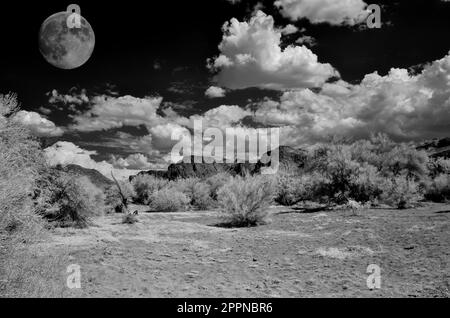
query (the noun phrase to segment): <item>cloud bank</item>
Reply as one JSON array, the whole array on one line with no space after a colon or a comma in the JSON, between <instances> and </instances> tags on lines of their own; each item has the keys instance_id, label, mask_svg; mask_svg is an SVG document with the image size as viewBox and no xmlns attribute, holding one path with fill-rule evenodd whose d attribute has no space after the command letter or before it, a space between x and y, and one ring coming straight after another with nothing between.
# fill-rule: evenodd
<instances>
[{"instance_id":1,"label":"cloud bank","mask_svg":"<svg viewBox=\"0 0 450 318\"><path fill-rule=\"evenodd\" d=\"M447 56L426 66L421 73L414 75L409 74L408 70L394 68L385 76L380 76L377 72L365 76L361 83L357 85L351 85L343 81L325 85L320 93L305 89L288 91L283 94L279 101L267 100L261 103L255 113L255 120L268 125L283 126L284 141L292 145L298 145L322 140L328 136L336 134L350 136L356 138L365 138L371 133L383 132L398 140L419 140L438 137L447 137L450 133L450 55Z\"/></svg>"}]
</instances>

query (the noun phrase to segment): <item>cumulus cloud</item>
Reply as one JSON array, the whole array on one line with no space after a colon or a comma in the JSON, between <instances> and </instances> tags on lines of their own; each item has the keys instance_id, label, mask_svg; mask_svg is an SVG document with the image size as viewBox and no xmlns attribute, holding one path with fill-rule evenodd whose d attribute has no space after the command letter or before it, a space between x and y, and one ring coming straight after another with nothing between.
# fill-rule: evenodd
<instances>
[{"instance_id":1,"label":"cumulus cloud","mask_svg":"<svg viewBox=\"0 0 450 318\"><path fill-rule=\"evenodd\" d=\"M56 126L53 122L43 117L39 114L35 112L30 112L22 110L20 111L13 117L13 121L17 122L26 127L30 130L33 135L40 137L57 137L63 135L64 131L60 128Z\"/></svg>"},{"instance_id":2,"label":"cumulus cloud","mask_svg":"<svg viewBox=\"0 0 450 318\"><path fill-rule=\"evenodd\" d=\"M281 30L282 34L285 35L290 35L295 33L299 31L299 29L295 26L291 24L289 24Z\"/></svg>"},{"instance_id":3,"label":"cumulus cloud","mask_svg":"<svg viewBox=\"0 0 450 318\"><path fill-rule=\"evenodd\" d=\"M94 97L92 101L93 107L88 111L79 115L73 116L74 123L71 127L72 129L85 132L106 130L116 128L120 128L124 126L137 126L149 124L159 121L161 117L156 113L162 101L161 97L138 98L130 96L114 97L102 95Z\"/></svg>"},{"instance_id":4,"label":"cumulus cloud","mask_svg":"<svg viewBox=\"0 0 450 318\"><path fill-rule=\"evenodd\" d=\"M312 23L328 23L334 25L355 25L365 21L369 14L370 13L366 10L367 4L361 0L275 0L275 6L279 8L282 15L294 21L304 18L308 19Z\"/></svg>"},{"instance_id":5,"label":"cumulus cloud","mask_svg":"<svg viewBox=\"0 0 450 318\"><path fill-rule=\"evenodd\" d=\"M210 98L220 98L225 97L226 93L226 92L223 88L214 86L211 86L206 90L205 95L206 96Z\"/></svg>"},{"instance_id":6,"label":"cumulus cloud","mask_svg":"<svg viewBox=\"0 0 450 318\"><path fill-rule=\"evenodd\" d=\"M283 140L290 144L297 145L321 140L329 135L337 134L363 138L372 133L383 132L398 140L419 140L428 138L443 137L450 135L450 54L444 58L434 62L424 68L420 74L412 75L405 69L398 69L394 68L385 76L374 73L366 75L359 85L351 85L343 81L324 85L322 91L317 93L307 89L285 92L279 101L267 100L261 103L254 116L256 121L269 125L283 126Z\"/></svg>"},{"instance_id":7,"label":"cumulus cloud","mask_svg":"<svg viewBox=\"0 0 450 318\"><path fill-rule=\"evenodd\" d=\"M61 94L55 89L51 91L51 92L47 94L49 97L49 103L52 104L60 103L67 104L73 104L80 105L84 103L88 103L89 102L89 98L86 93L86 89L82 89L80 93L74 94L76 93L66 94Z\"/></svg>"},{"instance_id":8,"label":"cumulus cloud","mask_svg":"<svg viewBox=\"0 0 450 318\"><path fill-rule=\"evenodd\" d=\"M179 124L175 123L167 123L165 124L149 127L149 131L152 137L152 145L157 149L162 152L169 152L172 148L178 141L176 140L172 140L172 135L177 135L181 136L190 134L189 130L185 127Z\"/></svg>"},{"instance_id":9,"label":"cumulus cloud","mask_svg":"<svg viewBox=\"0 0 450 318\"><path fill-rule=\"evenodd\" d=\"M236 105L232 106L224 105L210 110L200 115L194 115L188 118L179 115L169 108L157 113L161 100L138 99L128 96L125 97L103 99L96 103L91 110L74 118L76 122L71 128L84 132L97 131L104 129L119 128L123 126L135 126L142 125L147 128L148 134L140 137L123 132L117 132L114 136L100 142L85 142L84 145L106 147L118 149L123 153L128 152L141 153L153 159L157 159L158 165L179 141L172 136L190 136L194 128L194 120L201 120L204 128L216 127L224 130L229 127L239 125L240 121L253 113ZM125 167L128 163L136 169L137 163L129 163L134 157L120 159L116 158L112 161L116 167Z\"/></svg>"},{"instance_id":10,"label":"cumulus cloud","mask_svg":"<svg viewBox=\"0 0 450 318\"><path fill-rule=\"evenodd\" d=\"M268 99L244 108L234 105L223 105L188 118L180 116L173 110L167 111L162 118L156 111L160 101L154 104L145 99L136 104L134 98L126 97L124 105L117 106L119 98L107 103L108 107L102 106L95 111L96 117L83 116L91 120L136 125L141 124L147 127L148 135L138 137L123 132L111 143L120 144L121 149L130 148L129 152L120 151L128 155L123 158L115 158L110 162L99 163L92 160L93 153L78 149L64 153L68 161L76 159L93 168L100 164L100 169L113 168L131 168L146 167L150 164L161 164L178 141L172 139L172 135L191 136L194 128L194 121L202 120L203 130L214 127L225 133L227 128L235 127L238 140L243 140L256 131L252 128L244 126L248 121L263 127L281 127L281 136L280 143L294 146L321 141L331 135L342 135L358 138L365 138L371 133L383 132L398 140L416 140L448 136L450 132L450 55L424 66L421 72L410 73L405 69L392 68L386 76L375 73L367 74L359 84L351 84L341 80L323 83L320 90L305 88L290 89L284 92L279 99ZM136 114L127 105L138 105ZM111 128L120 125L106 125ZM204 139L203 144L209 141ZM129 108L131 113L126 113Z\"/></svg>"},{"instance_id":11,"label":"cumulus cloud","mask_svg":"<svg viewBox=\"0 0 450 318\"><path fill-rule=\"evenodd\" d=\"M247 116L251 116L253 114L251 112L240 107L235 105L231 106L227 105L223 105L216 108L210 110L201 115L194 115L190 117L190 127L192 128L195 120L201 120L204 127L212 127L224 129L228 127L234 126Z\"/></svg>"},{"instance_id":12,"label":"cumulus cloud","mask_svg":"<svg viewBox=\"0 0 450 318\"><path fill-rule=\"evenodd\" d=\"M282 32L274 26L274 19L261 11L257 11L248 22L240 22L234 18L223 26L223 39L219 47L221 54L217 57L209 61L209 67L218 72L214 79L220 86L235 89L241 89L251 87L257 87L281 90L297 88L321 87L329 78L339 76L338 72L329 64L320 63L317 56L305 46L289 46L284 49L280 48Z\"/></svg>"},{"instance_id":13,"label":"cumulus cloud","mask_svg":"<svg viewBox=\"0 0 450 318\"><path fill-rule=\"evenodd\" d=\"M140 172L140 170L122 169L117 169L110 163L105 161L97 162L90 156L96 155L96 151L89 151L81 148L70 142L59 141L50 147L46 148L44 151L48 163L53 166L73 164L81 166L88 169L95 169L111 180L111 172L113 172L116 177L120 179L127 179L130 175L135 175Z\"/></svg>"},{"instance_id":14,"label":"cumulus cloud","mask_svg":"<svg viewBox=\"0 0 450 318\"><path fill-rule=\"evenodd\" d=\"M144 170L148 170L154 168L154 166L149 161L148 157L142 154L132 154L125 158L121 158L113 155L110 161L114 168L121 169Z\"/></svg>"}]
</instances>

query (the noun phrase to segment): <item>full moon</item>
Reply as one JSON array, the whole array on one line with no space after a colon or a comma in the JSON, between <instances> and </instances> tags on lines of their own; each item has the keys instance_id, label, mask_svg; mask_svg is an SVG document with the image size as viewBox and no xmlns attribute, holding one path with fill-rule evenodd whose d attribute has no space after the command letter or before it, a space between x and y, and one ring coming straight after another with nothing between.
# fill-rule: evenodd
<instances>
[{"instance_id":1,"label":"full moon","mask_svg":"<svg viewBox=\"0 0 450 318\"><path fill-rule=\"evenodd\" d=\"M95 35L91 26L85 18L81 17L81 28L69 28L67 25L67 19L70 13L64 12L60 12L51 16L44 21L40 29L39 36L39 43L40 51L44 58L52 65L61 69L74 69L79 67L86 63L92 54L95 46Z\"/></svg>"}]
</instances>

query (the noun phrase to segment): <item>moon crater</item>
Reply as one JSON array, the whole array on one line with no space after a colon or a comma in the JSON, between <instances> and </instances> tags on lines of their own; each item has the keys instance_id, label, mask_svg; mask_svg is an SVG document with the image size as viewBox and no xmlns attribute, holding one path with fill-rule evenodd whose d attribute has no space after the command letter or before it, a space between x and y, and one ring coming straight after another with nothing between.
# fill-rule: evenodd
<instances>
[{"instance_id":1,"label":"moon crater","mask_svg":"<svg viewBox=\"0 0 450 318\"><path fill-rule=\"evenodd\" d=\"M86 63L92 55L95 45L95 35L91 26L85 18L81 17L81 28L69 28L67 25L67 20L69 13L65 12L61 12L53 15L46 19L40 28L39 37L39 45L40 51L44 58L52 65L61 69L74 69L79 67Z\"/></svg>"}]
</instances>

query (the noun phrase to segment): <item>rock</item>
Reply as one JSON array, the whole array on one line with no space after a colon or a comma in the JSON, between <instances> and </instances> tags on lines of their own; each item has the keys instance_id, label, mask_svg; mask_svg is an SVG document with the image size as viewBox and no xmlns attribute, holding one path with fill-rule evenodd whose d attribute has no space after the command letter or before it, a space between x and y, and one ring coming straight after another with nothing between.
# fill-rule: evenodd
<instances>
[{"instance_id":1,"label":"rock","mask_svg":"<svg viewBox=\"0 0 450 318\"><path fill-rule=\"evenodd\" d=\"M143 172L137 175L151 175L160 178L172 180L175 180L179 178L206 178L221 173L228 173L234 176L238 175L253 174L259 174L262 168L271 164L271 162L265 163L259 161L255 163L206 163L202 158L198 158L196 163L195 157L191 157L190 163L186 163L182 162L170 165L167 171L154 171L154 170ZM302 168L306 162L307 152L300 149L296 149L289 147L283 146L278 149L279 155L280 169ZM263 158L271 157L271 153L270 152L263 156ZM132 176L130 179L131 182L136 176Z\"/></svg>"}]
</instances>

